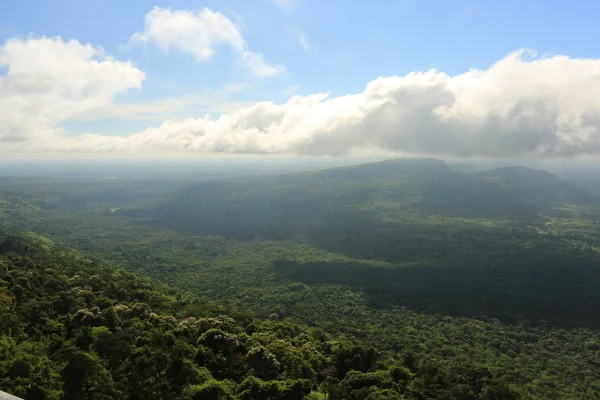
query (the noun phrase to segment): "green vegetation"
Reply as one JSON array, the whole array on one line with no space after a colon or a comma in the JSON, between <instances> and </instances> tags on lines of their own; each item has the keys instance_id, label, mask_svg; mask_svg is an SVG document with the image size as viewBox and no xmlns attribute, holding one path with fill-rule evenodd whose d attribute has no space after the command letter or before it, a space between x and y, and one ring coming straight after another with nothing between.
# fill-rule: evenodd
<instances>
[{"instance_id":1,"label":"green vegetation","mask_svg":"<svg viewBox=\"0 0 600 400\"><path fill-rule=\"evenodd\" d=\"M0 360L0 388L33 399L37 389L48 398L156 398L341 399L596 399L600 392L600 282L599 203L595 196L547 172L520 168L504 168L471 175L456 173L437 160L397 160L312 173L206 182L187 187L184 182L57 182L0 180L0 224L37 233L11 234L2 239L1 290L8 305L1 312L6 363ZM28 363L26 380L12 375L13 363ZM89 377L66 378L83 370L91 371Z\"/></svg>"},{"instance_id":2,"label":"green vegetation","mask_svg":"<svg viewBox=\"0 0 600 400\"><path fill-rule=\"evenodd\" d=\"M0 387L28 399L141 399L164 398L197 399L285 399L322 398L340 399L449 398L519 398L518 394L486 368L469 363L452 363L418 359L412 352L405 353L400 360L384 360L373 347L366 347L357 340L327 335L323 331L276 317L266 320L240 316L236 319L226 315L215 315L218 309L192 302L125 271L106 268L90 262L76 255L21 236L3 235L0 244Z\"/></svg>"}]
</instances>

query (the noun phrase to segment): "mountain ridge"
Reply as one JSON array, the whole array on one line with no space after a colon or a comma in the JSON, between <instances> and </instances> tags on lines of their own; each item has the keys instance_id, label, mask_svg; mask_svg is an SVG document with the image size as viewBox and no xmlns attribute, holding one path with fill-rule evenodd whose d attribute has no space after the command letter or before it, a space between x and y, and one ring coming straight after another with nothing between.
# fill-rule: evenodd
<instances>
[{"instance_id":1,"label":"mountain ridge","mask_svg":"<svg viewBox=\"0 0 600 400\"><path fill-rule=\"evenodd\" d=\"M155 206L153 215L152 208L124 210L131 215L161 216L178 219L176 210L185 210L185 219L194 218L195 213L208 213L201 218L205 224L227 210L223 217L239 217L238 224L261 224L252 214L283 225L291 223L288 218L310 221L312 212L316 215L325 213L334 214L344 211L346 218L356 218L357 210L374 210L386 205L390 208L413 210L427 214L437 214L453 217L467 217L501 219L533 219L542 212L548 212L560 204L599 204L599 199L590 193L547 171L521 167L504 167L473 174L465 174L453 171L444 160L430 159L397 158L380 162L333 168L314 172L305 172L275 176L242 178L218 182L196 184L174 193ZM216 225L227 223L220 221Z\"/></svg>"}]
</instances>

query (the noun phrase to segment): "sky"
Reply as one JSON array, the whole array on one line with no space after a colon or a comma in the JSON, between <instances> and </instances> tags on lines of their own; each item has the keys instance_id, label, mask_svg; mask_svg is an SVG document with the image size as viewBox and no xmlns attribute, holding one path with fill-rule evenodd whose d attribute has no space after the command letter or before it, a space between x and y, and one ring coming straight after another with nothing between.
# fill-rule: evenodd
<instances>
[{"instance_id":1,"label":"sky","mask_svg":"<svg viewBox=\"0 0 600 400\"><path fill-rule=\"evenodd\" d=\"M600 150L600 24L600 1L523 1L313 0L130 1L102 0L0 0L0 157L14 157L77 154L87 157L148 156L168 155L198 157L231 154L285 154L327 156L384 152L397 154L467 157L595 157Z\"/></svg>"}]
</instances>

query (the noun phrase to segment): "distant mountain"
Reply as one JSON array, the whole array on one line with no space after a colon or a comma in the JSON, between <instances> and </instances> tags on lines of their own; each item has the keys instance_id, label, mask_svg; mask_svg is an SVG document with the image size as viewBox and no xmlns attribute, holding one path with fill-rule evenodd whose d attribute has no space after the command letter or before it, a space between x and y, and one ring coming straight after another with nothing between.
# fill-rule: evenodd
<instances>
[{"instance_id":1,"label":"distant mountain","mask_svg":"<svg viewBox=\"0 0 600 400\"><path fill-rule=\"evenodd\" d=\"M498 184L507 191L527 202L538 205L551 206L559 204L574 204L578 205L587 204L598 204L598 198L587 191L547 171L523 167L503 167L487 171L477 174L484 180Z\"/></svg>"},{"instance_id":2,"label":"distant mountain","mask_svg":"<svg viewBox=\"0 0 600 400\"><path fill-rule=\"evenodd\" d=\"M400 229L417 229L421 232L438 227L424 224L423 216L436 216L471 219L510 220L525 225L534 223L542 212L551 212L552 208L563 203L574 204L598 203L597 198L548 172L521 167L501 168L475 174L463 174L452 170L442 160L401 158L380 162L307 173L260 177L197 184L175 193L160 204L143 209L123 209L124 213L134 217L145 217L157 224L199 235L217 235L247 240L255 238L305 240L315 243L336 243L327 247L331 249L348 248L351 239L373 240L374 246L386 241L393 246L391 237Z\"/></svg>"}]
</instances>

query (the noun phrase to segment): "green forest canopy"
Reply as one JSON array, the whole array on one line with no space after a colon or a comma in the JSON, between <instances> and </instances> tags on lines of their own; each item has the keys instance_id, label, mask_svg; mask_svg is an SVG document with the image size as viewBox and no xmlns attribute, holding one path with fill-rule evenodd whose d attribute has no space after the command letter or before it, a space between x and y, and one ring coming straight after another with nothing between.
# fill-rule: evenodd
<instances>
[{"instance_id":1,"label":"green forest canopy","mask_svg":"<svg viewBox=\"0 0 600 400\"><path fill-rule=\"evenodd\" d=\"M597 197L545 171L508 167L476 174L459 174L438 160L395 160L387 162L309 173L208 182L193 185L139 181L105 182L26 180L0 180L0 214L5 230L2 241L2 351L6 356L0 368L0 388L27 398L314 398L428 399L597 398L600 390L597 372L600 362Z\"/></svg>"}]
</instances>

